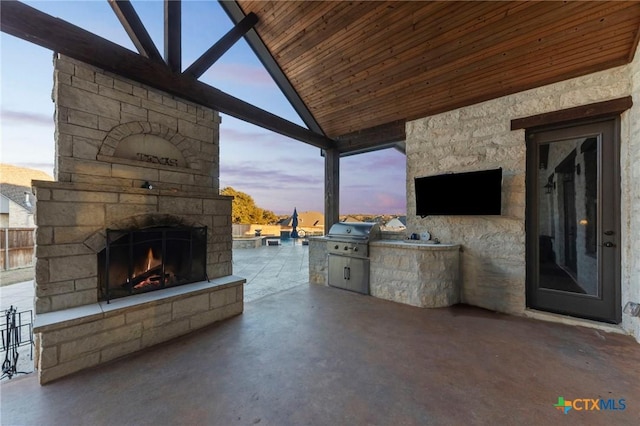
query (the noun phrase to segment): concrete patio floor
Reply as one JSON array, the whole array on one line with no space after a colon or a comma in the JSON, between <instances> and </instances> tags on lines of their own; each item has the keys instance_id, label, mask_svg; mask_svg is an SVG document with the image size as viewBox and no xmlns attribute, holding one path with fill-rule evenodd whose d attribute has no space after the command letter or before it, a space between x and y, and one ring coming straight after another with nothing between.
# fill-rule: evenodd
<instances>
[{"instance_id":1,"label":"concrete patio floor","mask_svg":"<svg viewBox=\"0 0 640 426\"><path fill-rule=\"evenodd\" d=\"M291 240L286 240L282 245L274 246L263 246L258 248L233 250L233 273L246 279L244 294L245 303L300 285L308 283L308 246L304 246ZM32 310L34 293L33 279L23 282L4 286L0 286L0 311L4 311L11 306L17 306L19 311ZM33 268L25 268L21 270L6 271L0 272L0 280L2 280L5 274L10 275L20 271L24 277L33 276L34 272Z\"/></svg>"},{"instance_id":2,"label":"concrete patio floor","mask_svg":"<svg viewBox=\"0 0 640 426\"><path fill-rule=\"evenodd\" d=\"M258 248L242 249L233 249L233 274L247 279L244 290L244 301L248 302L304 284L308 284L309 272L308 246L303 246L300 240L291 240L283 240L282 245L272 246L262 246Z\"/></svg>"},{"instance_id":3,"label":"concrete patio floor","mask_svg":"<svg viewBox=\"0 0 640 426\"><path fill-rule=\"evenodd\" d=\"M63 424L120 425L160 424L215 425L337 425L564 424L637 425L640 418L640 346L631 337L584 328L515 317L464 306L428 310L402 305L333 288L302 284L247 302L244 314L198 332L40 387L35 375L19 376L0 385L1 425ZM553 406L559 399L625 399L626 410L570 411L565 415ZM277 269L266 260L252 263L255 270L262 263L264 271ZM257 249L275 257L272 247ZM280 269L284 281L289 280L288 269Z\"/></svg>"},{"instance_id":4,"label":"concrete patio floor","mask_svg":"<svg viewBox=\"0 0 640 426\"><path fill-rule=\"evenodd\" d=\"M262 246L258 248L233 250L233 274L246 278L247 282L244 287L244 299L246 303L301 285L308 283L308 246L302 246L302 240L283 240L281 245L273 246ZM32 280L0 286L0 312L4 313L12 305L25 314L33 310L34 288ZM23 345L19 347L19 357L16 371L23 373L30 373L34 371L33 365L32 348L27 344L28 338L23 334ZM34 276L34 267L17 270L0 271L0 283L9 282L17 276L27 279ZM1 383L9 379L5 378Z\"/></svg>"}]
</instances>

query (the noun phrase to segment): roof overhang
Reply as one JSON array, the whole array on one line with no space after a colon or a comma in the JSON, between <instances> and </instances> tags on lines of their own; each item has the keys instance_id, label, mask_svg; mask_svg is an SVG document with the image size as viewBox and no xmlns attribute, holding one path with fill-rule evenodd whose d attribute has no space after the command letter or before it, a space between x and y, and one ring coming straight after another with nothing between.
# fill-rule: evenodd
<instances>
[{"instance_id":1,"label":"roof overhang","mask_svg":"<svg viewBox=\"0 0 640 426\"><path fill-rule=\"evenodd\" d=\"M396 123L404 122L622 65L630 62L637 48L640 23L640 2L533 2L519 1L489 2L395 1L351 2L322 1L304 2L220 0L235 23L248 13L254 13L260 18L247 40L300 114L320 126L318 130L337 141L337 148L342 155L393 146L397 139ZM365 143L363 135L372 138Z\"/></svg>"}]
</instances>

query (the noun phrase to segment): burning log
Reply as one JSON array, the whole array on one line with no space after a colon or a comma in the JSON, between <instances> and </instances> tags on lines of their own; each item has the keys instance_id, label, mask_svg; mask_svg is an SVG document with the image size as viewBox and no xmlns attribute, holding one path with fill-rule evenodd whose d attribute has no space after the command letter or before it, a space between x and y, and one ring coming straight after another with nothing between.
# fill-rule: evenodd
<instances>
[{"instance_id":1,"label":"burning log","mask_svg":"<svg viewBox=\"0 0 640 426\"><path fill-rule=\"evenodd\" d=\"M161 276L159 275L155 275L150 277L136 285L133 286L134 289L139 289L152 286L154 287L162 285L161 280Z\"/></svg>"},{"instance_id":2,"label":"burning log","mask_svg":"<svg viewBox=\"0 0 640 426\"><path fill-rule=\"evenodd\" d=\"M162 265L158 265L132 278L125 283L120 286L125 287L130 287L136 289L140 289L151 286L159 286L163 284L162 275ZM165 274L165 284L170 274Z\"/></svg>"}]
</instances>

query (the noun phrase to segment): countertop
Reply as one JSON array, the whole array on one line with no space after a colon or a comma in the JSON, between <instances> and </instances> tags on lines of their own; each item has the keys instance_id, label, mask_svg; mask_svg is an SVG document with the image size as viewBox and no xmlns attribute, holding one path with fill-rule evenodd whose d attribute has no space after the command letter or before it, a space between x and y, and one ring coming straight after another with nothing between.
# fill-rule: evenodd
<instances>
[{"instance_id":1,"label":"countertop","mask_svg":"<svg viewBox=\"0 0 640 426\"><path fill-rule=\"evenodd\" d=\"M457 244L437 243L430 240L427 241L423 240L378 240L370 243L370 246L379 246L401 248L413 248L417 249L440 250L450 250L459 249L461 245Z\"/></svg>"}]
</instances>

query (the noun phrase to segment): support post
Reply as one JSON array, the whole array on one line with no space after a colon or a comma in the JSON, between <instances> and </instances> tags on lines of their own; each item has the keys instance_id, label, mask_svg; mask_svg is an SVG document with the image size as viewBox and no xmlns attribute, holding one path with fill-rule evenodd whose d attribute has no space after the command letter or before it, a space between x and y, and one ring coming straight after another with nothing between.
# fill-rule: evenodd
<instances>
[{"instance_id":1,"label":"support post","mask_svg":"<svg viewBox=\"0 0 640 426\"><path fill-rule=\"evenodd\" d=\"M8 270L10 267L10 262L9 241L9 228L5 228L4 230L5 244L5 250L4 255L5 259L4 266L3 270Z\"/></svg>"},{"instance_id":2,"label":"support post","mask_svg":"<svg viewBox=\"0 0 640 426\"><path fill-rule=\"evenodd\" d=\"M181 0L164 0L164 34L165 60L171 70L175 73L182 73L182 65L181 61L182 57L181 46Z\"/></svg>"},{"instance_id":3,"label":"support post","mask_svg":"<svg viewBox=\"0 0 640 426\"><path fill-rule=\"evenodd\" d=\"M78 60L180 97L190 101L219 111L258 126L323 149L333 148L335 144L333 140L319 133L308 129L240 100L204 83L185 76L178 72L172 72L163 64L140 55L69 23L48 15L18 1L0 1L2 5L0 16L0 31L6 33Z\"/></svg>"},{"instance_id":4,"label":"support post","mask_svg":"<svg viewBox=\"0 0 640 426\"><path fill-rule=\"evenodd\" d=\"M109 4L124 28L139 53L143 56L160 62L164 62L162 57L135 10L129 0L108 0Z\"/></svg>"},{"instance_id":5,"label":"support post","mask_svg":"<svg viewBox=\"0 0 640 426\"><path fill-rule=\"evenodd\" d=\"M339 189L340 165L339 167L340 154L338 149L332 149L324 150L325 166L325 200L324 231L326 235L329 231L331 226L339 221Z\"/></svg>"},{"instance_id":6,"label":"support post","mask_svg":"<svg viewBox=\"0 0 640 426\"><path fill-rule=\"evenodd\" d=\"M251 12L241 21L237 24L190 66L183 73L189 75L197 79L203 74L226 52L240 39L250 30L253 28L258 21L258 16Z\"/></svg>"}]
</instances>

